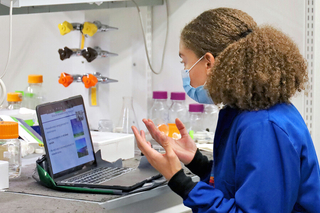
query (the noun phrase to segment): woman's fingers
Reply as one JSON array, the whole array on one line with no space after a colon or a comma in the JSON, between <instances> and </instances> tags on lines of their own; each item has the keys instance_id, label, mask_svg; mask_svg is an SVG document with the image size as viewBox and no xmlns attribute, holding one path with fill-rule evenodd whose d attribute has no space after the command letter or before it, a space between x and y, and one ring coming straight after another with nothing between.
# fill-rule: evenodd
<instances>
[{"instance_id":1,"label":"woman's fingers","mask_svg":"<svg viewBox=\"0 0 320 213\"><path fill-rule=\"evenodd\" d=\"M138 147L145 156L152 154L154 154L154 152L158 153L157 151L151 148L151 146L150 142L147 142L145 138L145 134L143 130L141 130L141 136L138 130L135 126L133 126L131 127L135 136L137 143L137 145Z\"/></svg>"},{"instance_id":2,"label":"woman's fingers","mask_svg":"<svg viewBox=\"0 0 320 213\"><path fill-rule=\"evenodd\" d=\"M161 143L160 139L163 134L154 124L151 119L143 119L143 121L145 124L149 132L154 140L156 140L156 141Z\"/></svg>"},{"instance_id":3,"label":"woman's fingers","mask_svg":"<svg viewBox=\"0 0 320 213\"><path fill-rule=\"evenodd\" d=\"M189 135L187 130L184 125L181 121L180 119L176 118L175 121L177 127L181 135L181 138L185 137Z\"/></svg>"}]
</instances>

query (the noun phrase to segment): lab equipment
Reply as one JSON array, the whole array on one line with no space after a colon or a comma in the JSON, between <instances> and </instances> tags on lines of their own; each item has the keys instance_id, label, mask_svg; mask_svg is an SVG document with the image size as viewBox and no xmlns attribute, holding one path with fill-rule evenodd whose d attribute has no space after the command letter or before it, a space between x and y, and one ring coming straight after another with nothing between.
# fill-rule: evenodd
<instances>
[{"instance_id":1,"label":"lab equipment","mask_svg":"<svg viewBox=\"0 0 320 213\"><path fill-rule=\"evenodd\" d=\"M154 91L153 94L153 99L154 101L152 107L150 108L149 117L158 128L160 131L167 135L169 134L169 128L167 124L168 122L168 112L169 110L167 104L167 91Z\"/></svg>"},{"instance_id":2,"label":"lab equipment","mask_svg":"<svg viewBox=\"0 0 320 213\"><path fill-rule=\"evenodd\" d=\"M24 92L24 98L22 104L24 107L35 110L36 106L42 103L43 103L44 97L42 89L43 77L42 75L29 75L28 77L28 81L29 85Z\"/></svg>"},{"instance_id":3,"label":"lab equipment","mask_svg":"<svg viewBox=\"0 0 320 213\"><path fill-rule=\"evenodd\" d=\"M69 33L74 30L81 30L82 26L82 24L78 23L70 23L66 21L65 21L62 23L58 24L58 29L59 27L60 33L61 35L65 35L65 34Z\"/></svg>"},{"instance_id":4,"label":"lab equipment","mask_svg":"<svg viewBox=\"0 0 320 213\"><path fill-rule=\"evenodd\" d=\"M22 94L20 93L7 93L7 100L8 104L7 109L12 110L19 109L21 108L22 98Z\"/></svg>"},{"instance_id":5,"label":"lab equipment","mask_svg":"<svg viewBox=\"0 0 320 213\"><path fill-rule=\"evenodd\" d=\"M83 24L77 23L70 23L66 21L65 21L62 23L58 24L58 27L60 31L60 34L63 35L70 33L71 31L78 30L85 35L93 36L96 32L104 32L112 30L116 30L119 28L109 26L101 23L100 21L94 21L93 23L89 22L84 22Z\"/></svg>"},{"instance_id":6,"label":"lab equipment","mask_svg":"<svg viewBox=\"0 0 320 213\"><path fill-rule=\"evenodd\" d=\"M17 138L19 137L18 130L18 122L0 121L0 160L8 161L9 165L9 178L15 178L20 176L21 172L21 144L19 139Z\"/></svg>"},{"instance_id":7,"label":"lab equipment","mask_svg":"<svg viewBox=\"0 0 320 213\"><path fill-rule=\"evenodd\" d=\"M117 82L119 81L117 80L102 76L101 73L97 72L95 72L92 74L88 73L83 75L77 74L72 75L64 72L59 76L59 78L58 82L64 86L67 87L72 83L75 82L82 82L86 88L89 88L96 85L97 83L101 83L103 84Z\"/></svg>"},{"instance_id":8,"label":"lab equipment","mask_svg":"<svg viewBox=\"0 0 320 213\"><path fill-rule=\"evenodd\" d=\"M120 133L131 134L133 133L131 127L132 126L136 126L139 130L139 127L133 105L133 98L130 96L126 96L124 97L123 98L123 104L119 121L115 129L115 132Z\"/></svg>"},{"instance_id":9,"label":"lab equipment","mask_svg":"<svg viewBox=\"0 0 320 213\"><path fill-rule=\"evenodd\" d=\"M60 56L60 59L63 60L67 59L73 56L82 56L89 62L91 62L97 58L102 57L102 58L107 57L116 56L119 54L109 52L101 49L101 48L97 46L93 48L90 47L82 49L76 49L78 48L71 49L67 47L64 47L64 49L59 49L58 52Z\"/></svg>"},{"instance_id":10,"label":"lab equipment","mask_svg":"<svg viewBox=\"0 0 320 213\"><path fill-rule=\"evenodd\" d=\"M204 118L205 116L204 123L204 127L206 131L214 133L217 125L218 116L219 110L217 106L213 104L206 104L204 110Z\"/></svg>"},{"instance_id":11,"label":"lab equipment","mask_svg":"<svg viewBox=\"0 0 320 213\"><path fill-rule=\"evenodd\" d=\"M118 56L118 54L109 52L101 49L101 48L97 46L93 48L89 47L82 50L81 51L81 55L89 62L91 62L97 58L100 57L104 58L105 57Z\"/></svg>"},{"instance_id":12,"label":"lab equipment","mask_svg":"<svg viewBox=\"0 0 320 213\"><path fill-rule=\"evenodd\" d=\"M189 125L188 108L185 102L185 93L183 92L172 92L171 95L170 100L171 98L172 103L169 109L169 120L168 124L169 128L169 132L168 136L171 137L176 138L180 138L181 136L179 131L175 123L175 119L178 118L182 121L188 130Z\"/></svg>"},{"instance_id":13,"label":"lab equipment","mask_svg":"<svg viewBox=\"0 0 320 213\"><path fill-rule=\"evenodd\" d=\"M67 48L69 47L64 47L64 49L59 49L58 52L60 56L60 59L63 60L70 58L72 56L80 56L82 55L81 50L82 49L76 49L78 48L73 49Z\"/></svg>"},{"instance_id":14,"label":"lab equipment","mask_svg":"<svg viewBox=\"0 0 320 213\"><path fill-rule=\"evenodd\" d=\"M89 22L84 22L82 30L82 33L86 35L92 36L97 32L106 32L112 30L118 30L118 28L109 26L105 24L103 24L99 21L94 21L93 23Z\"/></svg>"},{"instance_id":15,"label":"lab equipment","mask_svg":"<svg viewBox=\"0 0 320 213\"><path fill-rule=\"evenodd\" d=\"M9 173L8 175L9 166L7 161L4 161L0 160L0 190L7 188L9 188Z\"/></svg>"},{"instance_id":16,"label":"lab equipment","mask_svg":"<svg viewBox=\"0 0 320 213\"><path fill-rule=\"evenodd\" d=\"M114 127L113 126L113 122L111 120L107 119L100 119L98 123L98 131L101 132L113 132Z\"/></svg>"},{"instance_id":17,"label":"lab equipment","mask_svg":"<svg viewBox=\"0 0 320 213\"><path fill-rule=\"evenodd\" d=\"M190 118L189 116L190 121L190 125L189 132L190 136L196 141L194 142L199 142L197 141L205 138L206 133L204 133L204 126L203 119L204 105L202 104L189 104L189 112ZM202 133L205 134L205 135L200 134Z\"/></svg>"}]
</instances>

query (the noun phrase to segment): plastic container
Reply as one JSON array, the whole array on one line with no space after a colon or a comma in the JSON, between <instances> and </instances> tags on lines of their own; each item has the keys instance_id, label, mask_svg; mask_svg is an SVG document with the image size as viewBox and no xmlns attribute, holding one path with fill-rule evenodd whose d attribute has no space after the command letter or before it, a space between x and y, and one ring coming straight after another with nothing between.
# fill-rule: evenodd
<instances>
[{"instance_id":1,"label":"plastic container","mask_svg":"<svg viewBox=\"0 0 320 213\"><path fill-rule=\"evenodd\" d=\"M154 91L153 94L153 104L151 108L150 107L149 117L154 123L158 128L161 131L167 135L168 135L169 131L169 127L167 126L168 120L168 113L169 109L167 105L167 92L165 91Z\"/></svg>"},{"instance_id":2,"label":"plastic container","mask_svg":"<svg viewBox=\"0 0 320 213\"><path fill-rule=\"evenodd\" d=\"M95 152L96 152L101 149L101 157L105 160L111 162L118 160L119 158L124 159L128 159L133 158L135 153L134 140L134 135L132 134L110 133L112 132L101 132L91 131L91 135Z\"/></svg>"},{"instance_id":3,"label":"plastic container","mask_svg":"<svg viewBox=\"0 0 320 213\"><path fill-rule=\"evenodd\" d=\"M175 119L178 118L183 122L187 129L189 127L188 108L185 102L185 93L183 92L172 92L171 95L170 100L171 98L172 103L169 109L169 120L168 124L169 128L169 132L168 136L174 138L180 138L181 136L179 131L175 123Z\"/></svg>"},{"instance_id":4,"label":"plastic container","mask_svg":"<svg viewBox=\"0 0 320 213\"><path fill-rule=\"evenodd\" d=\"M205 130L204 125L204 116L203 118L204 112L204 105L202 104L189 104L189 116L190 124L189 133L192 138L197 142L203 138L196 137L201 134L198 133L204 133Z\"/></svg>"},{"instance_id":5,"label":"plastic container","mask_svg":"<svg viewBox=\"0 0 320 213\"><path fill-rule=\"evenodd\" d=\"M28 77L28 81L29 85L24 92L24 98L23 103L22 105L27 108L35 110L36 106L42 103L44 98L42 89L43 77L42 75L29 75Z\"/></svg>"},{"instance_id":6,"label":"plastic container","mask_svg":"<svg viewBox=\"0 0 320 213\"><path fill-rule=\"evenodd\" d=\"M20 176L21 172L21 144L19 139L17 138L19 137L18 130L18 123L16 122L2 121L0 123L0 160L8 161L9 165L9 178L15 178Z\"/></svg>"},{"instance_id":7,"label":"plastic container","mask_svg":"<svg viewBox=\"0 0 320 213\"><path fill-rule=\"evenodd\" d=\"M20 93L7 93L7 100L8 104L7 109L12 110L19 109L21 108L22 100L22 94Z\"/></svg>"}]
</instances>

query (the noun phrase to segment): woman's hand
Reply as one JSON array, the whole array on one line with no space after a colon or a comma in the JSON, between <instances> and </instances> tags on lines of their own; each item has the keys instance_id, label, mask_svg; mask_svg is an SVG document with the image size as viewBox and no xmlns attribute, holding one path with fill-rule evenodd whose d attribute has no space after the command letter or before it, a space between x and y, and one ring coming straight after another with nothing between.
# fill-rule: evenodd
<instances>
[{"instance_id":1,"label":"woman's hand","mask_svg":"<svg viewBox=\"0 0 320 213\"><path fill-rule=\"evenodd\" d=\"M166 152L165 154L162 154L158 152L152 148L150 142L147 142L145 138L145 134L143 130L141 130L139 135L139 132L135 126L131 127L136 138L137 143L138 147L142 152L148 160L151 165L157 170L168 180L170 180L182 167L179 160L177 156L173 150L168 140L166 140L166 137L163 133L162 144L162 145Z\"/></svg>"},{"instance_id":2,"label":"woman's hand","mask_svg":"<svg viewBox=\"0 0 320 213\"><path fill-rule=\"evenodd\" d=\"M173 150L180 160L180 161L186 165L190 163L194 157L195 153L196 153L197 149L196 145L189 135L183 123L177 118L175 121L177 127L181 135L181 139L175 140L169 137L164 135L154 124L151 119L143 119L143 121L154 140L158 142L163 148L165 144L165 143L169 143L171 146Z\"/></svg>"}]
</instances>

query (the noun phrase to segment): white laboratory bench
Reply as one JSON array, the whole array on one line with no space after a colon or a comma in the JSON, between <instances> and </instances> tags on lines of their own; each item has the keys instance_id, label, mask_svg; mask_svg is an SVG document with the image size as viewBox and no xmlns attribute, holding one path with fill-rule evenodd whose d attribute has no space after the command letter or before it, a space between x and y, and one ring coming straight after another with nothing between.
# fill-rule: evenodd
<instances>
[{"instance_id":1,"label":"white laboratory bench","mask_svg":"<svg viewBox=\"0 0 320 213\"><path fill-rule=\"evenodd\" d=\"M150 212L167 213L192 212L189 208L183 206L181 198L170 190L170 189L166 184L150 190L129 195L117 195L97 194L85 193L63 192L47 188L36 182L32 177L35 167L35 162L39 155L31 155L23 159L23 164L21 176L18 178L10 180L9 189L0 191L0 201L1 211L9 213L14 212L22 212L26 213L30 212L92 212L129 213L141 212L146 213ZM129 166L133 167L139 164L140 155L135 157L135 158L123 161L123 166ZM193 176L194 181L198 179L198 176Z\"/></svg>"}]
</instances>

